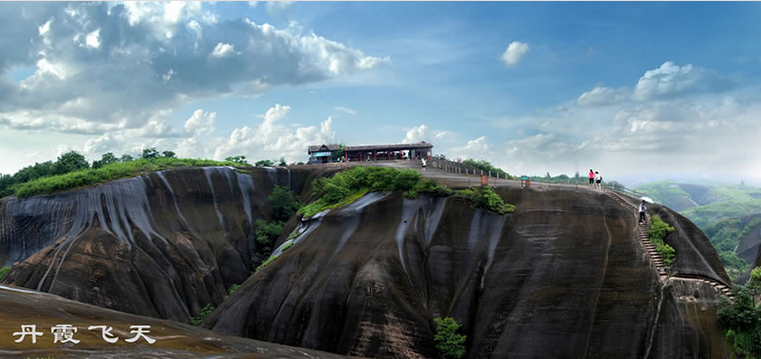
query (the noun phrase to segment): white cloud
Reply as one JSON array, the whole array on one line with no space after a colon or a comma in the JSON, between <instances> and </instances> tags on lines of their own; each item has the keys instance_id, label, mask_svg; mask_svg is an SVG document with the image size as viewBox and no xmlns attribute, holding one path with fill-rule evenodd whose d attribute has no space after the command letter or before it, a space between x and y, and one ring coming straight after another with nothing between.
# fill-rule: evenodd
<instances>
[{"instance_id":1,"label":"white cloud","mask_svg":"<svg viewBox=\"0 0 761 359\"><path fill-rule=\"evenodd\" d=\"M334 107L334 110L352 115L356 115L356 111L350 108L338 106Z\"/></svg>"},{"instance_id":2,"label":"white cloud","mask_svg":"<svg viewBox=\"0 0 761 359\"><path fill-rule=\"evenodd\" d=\"M184 126L186 133L196 136L205 133L211 133L214 129L214 125L217 116L216 112L205 112L201 109L197 109L199 110L194 111L193 115L186 121Z\"/></svg>"},{"instance_id":3,"label":"white cloud","mask_svg":"<svg viewBox=\"0 0 761 359\"><path fill-rule=\"evenodd\" d=\"M5 39L4 48L11 49L0 56L0 69L21 68L37 65L37 72L17 84L0 82L0 119L5 126L16 129L100 134L120 130L136 130L148 125L172 136L180 133L165 130L164 122L148 120L157 112L201 100L214 99L224 96L257 96L283 86L297 86L349 76L390 63L390 58L366 55L362 51L308 32L293 22L283 28L253 22L248 19L217 21L214 3L144 3L130 2L125 4L93 3L47 4L45 8L13 23L5 21L6 25L32 30L32 36ZM103 50L97 54L83 55L82 48ZM219 66L219 57L224 57L227 66Z\"/></svg>"},{"instance_id":4,"label":"white cloud","mask_svg":"<svg viewBox=\"0 0 761 359\"><path fill-rule=\"evenodd\" d=\"M240 54L241 53L235 51L233 45L223 43L219 42L216 46L211 54L212 57L222 58L227 57L238 54Z\"/></svg>"},{"instance_id":5,"label":"white cloud","mask_svg":"<svg viewBox=\"0 0 761 359\"><path fill-rule=\"evenodd\" d=\"M448 131L438 130L434 132L434 139L443 139L451 134Z\"/></svg>"},{"instance_id":6,"label":"white cloud","mask_svg":"<svg viewBox=\"0 0 761 359\"><path fill-rule=\"evenodd\" d=\"M711 71L688 64L681 67L668 60L658 68L646 71L638 81L633 90L625 87L618 88L602 87L598 86L589 91L583 93L577 100L577 104L584 106L606 106L618 104L627 101L637 101L641 102L653 100L664 100L686 95L704 93L717 93L726 90L730 87L730 83Z\"/></svg>"},{"instance_id":7,"label":"white cloud","mask_svg":"<svg viewBox=\"0 0 761 359\"><path fill-rule=\"evenodd\" d=\"M87 139L82 150L85 156L94 159L99 159L101 155L107 152L119 152L124 141L123 136L112 134L108 132L98 137Z\"/></svg>"},{"instance_id":8,"label":"white cloud","mask_svg":"<svg viewBox=\"0 0 761 359\"><path fill-rule=\"evenodd\" d=\"M86 39L85 44L88 46L96 49L100 47L100 29L98 29L86 35Z\"/></svg>"},{"instance_id":9,"label":"white cloud","mask_svg":"<svg viewBox=\"0 0 761 359\"><path fill-rule=\"evenodd\" d=\"M492 155L491 152L491 145L487 141L485 136L481 136L473 140L469 140L466 145L459 147L454 147L449 151L451 158L464 160L470 158L478 160L485 159L490 159Z\"/></svg>"},{"instance_id":10,"label":"white cloud","mask_svg":"<svg viewBox=\"0 0 761 359\"><path fill-rule=\"evenodd\" d=\"M500 58L508 65L514 65L518 63L528 52L530 48L528 44L517 41L512 41L506 49Z\"/></svg>"},{"instance_id":11,"label":"white cloud","mask_svg":"<svg viewBox=\"0 0 761 359\"><path fill-rule=\"evenodd\" d=\"M308 145L320 143L336 143L336 134L332 127L333 119L329 117L320 123L320 127L312 126L300 126L295 128L282 124L290 112L290 107L277 104L258 117L263 119L261 123L254 128L247 126L234 129L228 138L214 150L214 158L221 159L231 155L245 154L250 158L278 158L283 155L288 161L297 161L306 159L306 149Z\"/></svg>"},{"instance_id":12,"label":"white cloud","mask_svg":"<svg viewBox=\"0 0 761 359\"><path fill-rule=\"evenodd\" d=\"M639 80L634 90L634 99L642 101L651 99L662 98L688 92L692 92L709 91L715 89L713 85L721 85L717 83L718 79L704 69L699 67L694 67L690 64L681 67L671 62L664 62L659 68L647 71Z\"/></svg>"},{"instance_id":13,"label":"white cloud","mask_svg":"<svg viewBox=\"0 0 761 359\"><path fill-rule=\"evenodd\" d=\"M408 130L404 139L402 139L401 143L417 143L422 141L426 139L426 131L427 127L423 124L422 125L414 127Z\"/></svg>"},{"instance_id":14,"label":"white cloud","mask_svg":"<svg viewBox=\"0 0 761 359\"><path fill-rule=\"evenodd\" d=\"M607 87L596 87L590 91L582 93L577 100L577 104L584 106L600 106L617 104L626 100L631 96L630 92L625 88L616 89Z\"/></svg>"}]
</instances>

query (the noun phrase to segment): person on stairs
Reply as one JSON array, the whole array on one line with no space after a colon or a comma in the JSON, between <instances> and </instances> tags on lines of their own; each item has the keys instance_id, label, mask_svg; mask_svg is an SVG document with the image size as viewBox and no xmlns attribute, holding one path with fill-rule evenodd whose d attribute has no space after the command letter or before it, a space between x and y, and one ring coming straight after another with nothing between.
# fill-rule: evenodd
<instances>
[{"instance_id":1,"label":"person on stairs","mask_svg":"<svg viewBox=\"0 0 761 359\"><path fill-rule=\"evenodd\" d=\"M645 218L646 210L645 202L643 199L639 207L639 223L646 223L646 216Z\"/></svg>"},{"instance_id":2,"label":"person on stairs","mask_svg":"<svg viewBox=\"0 0 761 359\"><path fill-rule=\"evenodd\" d=\"M594 182L595 174L593 170L591 169L590 168L589 177L589 185L592 186L593 186Z\"/></svg>"},{"instance_id":3,"label":"person on stairs","mask_svg":"<svg viewBox=\"0 0 761 359\"><path fill-rule=\"evenodd\" d=\"M597 189L601 189L601 185L602 177L597 170L596 172L595 170L595 178L594 176L595 182L595 186Z\"/></svg>"}]
</instances>

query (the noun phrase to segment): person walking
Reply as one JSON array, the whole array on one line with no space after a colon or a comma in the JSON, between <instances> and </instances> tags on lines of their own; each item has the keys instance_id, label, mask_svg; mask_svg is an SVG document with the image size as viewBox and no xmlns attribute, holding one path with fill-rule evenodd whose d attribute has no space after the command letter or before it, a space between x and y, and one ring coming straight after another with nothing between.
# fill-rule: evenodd
<instances>
[{"instance_id":1,"label":"person walking","mask_svg":"<svg viewBox=\"0 0 761 359\"><path fill-rule=\"evenodd\" d=\"M602 177L599 173L600 172L595 171L595 178L594 176L596 187L597 189L601 189L601 185Z\"/></svg>"},{"instance_id":2,"label":"person walking","mask_svg":"<svg viewBox=\"0 0 761 359\"><path fill-rule=\"evenodd\" d=\"M645 200L642 200L642 201L639 207L639 223L646 223L646 216L645 218L646 211Z\"/></svg>"},{"instance_id":3,"label":"person walking","mask_svg":"<svg viewBox=\"0 0 761 359\"><path fill-rule=\"evenodd\" d=\"M590 169L589 174L589 185L592 186L593 186L594 182L595 174L592 169Z\"/></svg>"},{"instance_id":4,"label":"person walking","mask_svg":"<svg viewBox=\"0 0 761 359\"><path fill-rule=\"evenodd\" d=\"M422 171L425 171L426 169L426 159L424 158L421 159L422 165Z\"/></svg>"}]
</instances>

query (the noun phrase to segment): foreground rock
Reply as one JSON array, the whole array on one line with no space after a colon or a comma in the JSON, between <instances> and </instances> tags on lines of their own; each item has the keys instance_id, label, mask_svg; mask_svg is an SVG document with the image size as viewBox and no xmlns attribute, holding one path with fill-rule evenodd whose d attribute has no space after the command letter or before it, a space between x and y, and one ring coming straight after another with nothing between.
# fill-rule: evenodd
<instances>
[{"instance_id":1,"label":"foreground rock","mask_svg":"<svg viewBox=\"0 0 761 359\"><path fill-rule=\"evenodd\" d=\"M170 321L127 314L83 304L52 295L24 290L14 287L0 286L0 358L50 357L61 358L266 358L343 358L332 354L233 337L218 335L207 330ZM55 343L49 328L59 324L69 324L78 328L73 338L80 343ZM148 337L157 341L150 345L143 338L133 343L123 341L135 336L130 333L130 325L150 325ZM29 335L20 343L15 342L19 337L12 334L21 330L21 325L36 325L36 330L44 334L33 344ZM100 330L89 331L88 326L106 325L113 328L112 333L120 338L115 344L104 342Z\"/></svg>"}]
</instances>

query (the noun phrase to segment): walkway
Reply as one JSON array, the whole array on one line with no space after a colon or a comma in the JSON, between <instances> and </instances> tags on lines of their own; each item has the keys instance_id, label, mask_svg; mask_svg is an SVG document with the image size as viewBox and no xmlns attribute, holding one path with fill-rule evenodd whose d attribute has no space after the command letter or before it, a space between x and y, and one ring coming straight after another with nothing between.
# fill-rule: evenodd
<instances>
[{"instance_id":1,"label":"walkway","mask_svg":"<svg viewBox=\"0 0 761 359\"><path fill-rule=\"evenodd\" d=\"M665 282L670 280L693 281L704 283L711 286L719 293L733 299L730 288L723 284L712 279L698 275L677 273L669 273L668 269L665 265L660 255L655 248L655 244L650 240L647 232L649 228L648 223L651 223L649 214L647 217L647 223L643 223L639 223L637 227L637 235L641 246L645 249L649 256L650 260L655 266L656 271L659 275L659 282ZM636 217L638 207L627 201L618 193L614 191L605 191L606 194L624 207L632 210L632 214Z\"/></svg>"}]
</instances>

